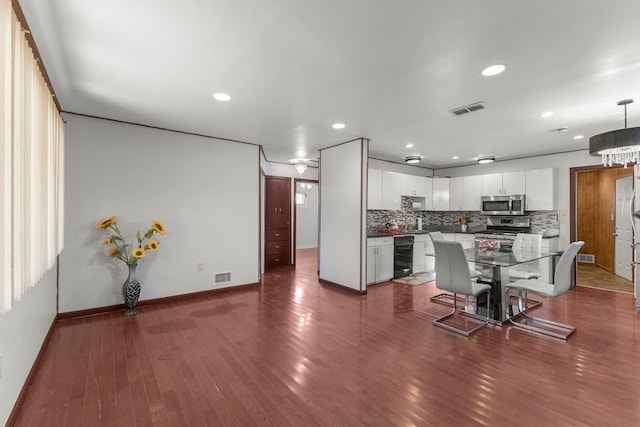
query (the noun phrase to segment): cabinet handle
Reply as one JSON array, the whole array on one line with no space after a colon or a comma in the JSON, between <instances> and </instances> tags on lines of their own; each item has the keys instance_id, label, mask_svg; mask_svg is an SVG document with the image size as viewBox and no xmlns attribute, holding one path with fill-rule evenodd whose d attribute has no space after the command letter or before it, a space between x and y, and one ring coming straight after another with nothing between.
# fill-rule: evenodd
<instances>
[{"instance_id":1,"label":"cabinet handle","mask_svg":"<svg viewBox=\"0 0 640 427\"><path fill-rule=\"evenodd\" d=\"M274 260L276 261L274 262L277 262L281 260L278 258Z\"/></svg>"},{"instance_id":2,"label":"cabinet handle","mask_svg":"<svg viewBox=\"0 0 640 427\"><path fill-rule=\"evenodd\" d=\"M276 249L280 248L280 246L275 246Z\"/></svg>"},{"instance_id":3,"label":"cabinet handle","mask_svg":"<svg viewBox=\"0 0 640 427\"><path fill-rule=\"evenodd\" d=\"M277 237L281 234L278 233L276 233L275 236Z\"/></svg>"}]
</instances>

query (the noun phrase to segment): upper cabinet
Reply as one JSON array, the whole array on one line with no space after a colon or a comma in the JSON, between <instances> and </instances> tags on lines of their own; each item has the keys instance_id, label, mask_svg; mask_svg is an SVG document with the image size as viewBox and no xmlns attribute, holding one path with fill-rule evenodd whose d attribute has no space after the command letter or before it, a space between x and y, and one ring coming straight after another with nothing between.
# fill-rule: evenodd
<instances>
[{"instance_id":1,"label":"upper cabinet","mask_svg":"<svg viewBox=\"0 0 640 427\"><path fill-rule=\"evenodd\" d=\"M537 210L556 210L556 199L557 177L555 168L546 168L542 169L526 170L526 210L534 211Z\"/></svg>"},{"instance_id":2,"label":"upper cabinet","mask_svg":"<svg viewBox=\"0 0 640 427\"><path fill-rule=\"evenodd\" d=\"M515 172L511 172L488 174L482 175L482 195L485 196L500 195L525 194L526 188L526 175L525 171L517 171Z\"/></svg>"},{"instance_id":3,"label":"upper cabinet","mask_svg":"<svg viewBox=\"0 0 640 427\"><path fill-rule=\"evenodd\" d=\"M405 175L393 172L383 171L382 174L382 209L389 210L400 210L401 204L401 193L406 184L404 178Z\"/></svg>"},{"instance_id":4,"label":"upper cabinet","mask_svg":"<svg viewBox=\"0 0 640 427\"><path fill-rule=\"evenodd\" d=\"M451 211L459 211L463 210L463 177L450 177L449 180L449 206Z\"/></svg>"},{"instance_id":5,"label":"upper cabinet","mask_svg":"<svg viewBox=\"0 0 640 427\"><path fill-rule=\"evenodd\" d=\"M382 209L382 170L369 168L368 171L368 191L367 208L377 210Z\"/></svg>"},{"instance_id":6,"label":"upper cabinet","mask_svg":"<svg viewBox=\"0 0 640 427\"><path fill-rule=\"evenodd\" d=\"M432 210L432 189L431 178L417 176L406 174L387 171L382 171L382 200L381 209L390 210L401 210L401 204L402 196L407 196L419 198L425 200L421 209Z\"/></svg>"},{"instance_id":7,"label":"upper cabinet","mask_svg":"<svg viewBox=\"0 0 640 427\"><path fill-rule=\"evenodd\" d=\"M432 186L432 200L433 204L432 209L435 211L450 211L450 178L431 178Z\"/></svg>"},{"instance_id":8,"label":"upper cabinet","mask_svg":"<svg viewBox=\"0 0 640 427\"><path fill-rule=\"evenodd\" d=\"M401 176L402 184L401 195L407 196L422 197L426 197L426 178L418 176L403 174L396 174Z\"/></svg>"},{"instance_id":9,"label":"upper cabinet","mask_svg":"<svg viewBox=\"0 0 640 427\"><path fill-rule=\"evenodd\" d=\"M483 182L483 175L478 175L476 176L464 176L462 180L462 210L467 211L481 211L481 202L480 195L482 194Z\"/></svg>"}]
</instances>

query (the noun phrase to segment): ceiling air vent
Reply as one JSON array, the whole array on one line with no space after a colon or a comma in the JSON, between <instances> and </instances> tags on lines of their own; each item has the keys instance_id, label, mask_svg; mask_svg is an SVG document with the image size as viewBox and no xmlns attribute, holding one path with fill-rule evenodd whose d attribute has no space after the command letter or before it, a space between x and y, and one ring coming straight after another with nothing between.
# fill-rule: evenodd
<instances>
[{"instance_id":1,"label":"ceiling air vent","mask_svg":"<svg viewBox=\"0 0 640 427\"><path fill-rule=\"evenodd\" d=\"M479 102L477 103L471 104L466 106L460 107L450 110L448 111L455 116L459 116L480 110L486 109L486 107L483 103Z\"/></svg>"}]
</instances>

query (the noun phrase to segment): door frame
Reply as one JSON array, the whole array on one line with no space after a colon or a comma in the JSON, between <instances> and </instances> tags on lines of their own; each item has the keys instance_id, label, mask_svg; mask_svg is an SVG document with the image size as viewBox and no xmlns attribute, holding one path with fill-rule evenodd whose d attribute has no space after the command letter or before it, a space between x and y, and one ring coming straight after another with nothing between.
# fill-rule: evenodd
<instances>
[{"instance_id":1,"label":"door frame","mask_svg":"<svg viewBox=\"0 0 640 427\"><path fill-rule=\"evenodd\" d=\"M570 192L569 197L570 201L569 224L569 232L570 242L574 242L577 238L577 221L578 217L577 208L577 172L602 170L610 168L623 168L623 165L605 166L601 164L597 165L582 166L576 167L572 167L569 169L570 175ZM577 267L578 263L576 262L575 266L576 270L576 278L577 276ZM614 248L610 249L614 251Z\"/></svg>"},{"instance_id":2,"label":"door frame","mask_svg":"<svg viewBox=\"0 0 640 427\"><path fill-rule=\"evenodd\" d=\"M293 181L292 202L293 208L293 218L292 241L292 253L293 263L294 269L296 264L297 237L297 206L295 202L295 197L298 183L315 183L318 187L318 197L319 195L319 180L315 179L298 178L294 178ZM319 213L319 202L318 204L318 215ZM318 238L319 236L319 227L318 229ZM319 221L319 215L318 217L318 223Z\"/></svg>"}]
</instances>

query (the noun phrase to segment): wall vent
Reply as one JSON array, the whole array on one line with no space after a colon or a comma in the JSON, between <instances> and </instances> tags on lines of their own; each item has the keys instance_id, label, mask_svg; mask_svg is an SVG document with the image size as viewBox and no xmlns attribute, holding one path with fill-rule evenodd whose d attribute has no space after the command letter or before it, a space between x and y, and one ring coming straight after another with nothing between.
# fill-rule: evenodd
<instances>
[{"instance_id":1,"label":"wall vent","mask_svg":"<svg viewBox=\"0 0 640 427\"><path fill-rule=\"evenodd\" d=\"M455 116L459 116L473 112L481 110L486 109L486 105L480 102L478 102L466 106L455 108L451 110L449 110L450 113Z\"/></svg>"},{"instance_id":2,"label":"wall vent","mask_svg":"<svg viewBox=\"0 0 640 427\"><path fill-rule=\"evenodd\" d=\"M227 283L231 282L231 272L223 272L219 273L216 273L214 277L214 284L220 284Z\"/></svg>"},{"instance_id":3,"label":"wall vent","mask_svg":"<svg viewBox=\"0 0 640 427\"><path fill-rule=\"evenodd\" d=\"M591 254L578 254L578 260L579 262L590 263L595 263L595 255Z\"/></svg>"}]
</instances>

